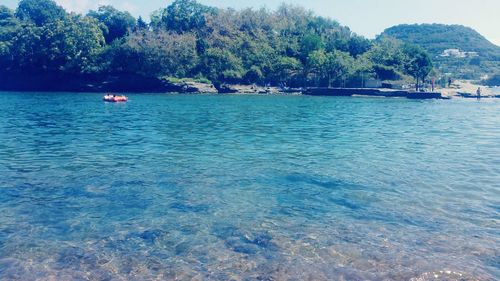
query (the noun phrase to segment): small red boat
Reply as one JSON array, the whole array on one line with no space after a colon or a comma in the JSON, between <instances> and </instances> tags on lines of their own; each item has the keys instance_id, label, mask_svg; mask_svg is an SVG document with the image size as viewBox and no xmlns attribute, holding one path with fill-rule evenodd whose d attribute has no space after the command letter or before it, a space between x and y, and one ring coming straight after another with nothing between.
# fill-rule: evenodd
<instances>
[{"instance_id":1,"label":"small red boat","mask_svg":"<svg viewBox=\"0 0 500 281\"><path fill-rule=\"evenodd\" d=\"M104 96L103 99L105 102L127 102L128 100L128 98L127 97L122 95L121 96L110 94L108 94Z\"/></svg>"}]
</instances>

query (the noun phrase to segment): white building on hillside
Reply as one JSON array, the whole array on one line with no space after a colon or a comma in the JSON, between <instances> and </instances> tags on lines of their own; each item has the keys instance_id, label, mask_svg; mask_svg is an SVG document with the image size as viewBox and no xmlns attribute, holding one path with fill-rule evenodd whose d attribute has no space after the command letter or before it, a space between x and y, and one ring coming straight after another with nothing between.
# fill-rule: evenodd
<instances>
[{"instance_id":1,"label":"white building on hillside","mask_svg":"<svg viewBox=\"0 0 500 281\"><path fill-rule=\"evenodd\" d=\"M468 52L462 51L459 49L447 49L443 51L443 53L439 56L444 57L450 57L461 58L474 57L478 56L478 53L476 52Z\"/></svg>"}]
</instances>

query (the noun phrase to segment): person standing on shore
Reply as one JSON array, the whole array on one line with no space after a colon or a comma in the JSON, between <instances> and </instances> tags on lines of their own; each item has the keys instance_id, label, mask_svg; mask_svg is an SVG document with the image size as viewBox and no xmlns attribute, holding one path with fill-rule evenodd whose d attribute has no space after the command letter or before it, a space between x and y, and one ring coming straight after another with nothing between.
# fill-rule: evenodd
<instances>
[{"instance_id":1,"label":"person standing on shore","mask_svg":"<svg viewBox=\"0 0 500 281\"><path fill-rule=\"evenodd\" d=\"M477 94L477 98L478 100L481 99L481 89L479 86L476 92Z\"/></svg>"}]
</instances>

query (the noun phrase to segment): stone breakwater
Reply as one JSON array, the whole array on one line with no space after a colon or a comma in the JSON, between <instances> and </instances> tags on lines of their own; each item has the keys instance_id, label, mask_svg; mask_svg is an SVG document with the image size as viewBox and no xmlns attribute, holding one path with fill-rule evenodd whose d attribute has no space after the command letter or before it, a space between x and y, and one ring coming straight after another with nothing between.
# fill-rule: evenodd
<instances>
[{"instance_id":1,"label":"stone breakwater","mask_svg":"<svg viewBox=\"0 0 500 281\"><path fill-rule=\"evenodd\" d=\"M438 92L416 92L401 90L382 89L370 88L309 88L301 92L305 95L318 96L362 96L385 97L397 97L413 99L446 99Z\"/></svg>"}]
</instances>

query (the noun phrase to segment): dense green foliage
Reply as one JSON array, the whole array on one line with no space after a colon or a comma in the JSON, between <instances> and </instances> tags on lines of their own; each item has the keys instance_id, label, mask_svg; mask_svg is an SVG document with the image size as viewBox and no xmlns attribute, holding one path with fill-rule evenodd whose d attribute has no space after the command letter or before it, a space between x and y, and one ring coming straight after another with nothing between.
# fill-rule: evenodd
<instances>
[{"instance_id":1,"label":"dense green foliage","mask_svg":"<svg viewBox=\"0 0 500 281\"><path fill-rule=\"evenodd\" d=\"M62 20L66 17L66 13L62 7L58 6L55 2L51 1L27 0L21 0L15 15L21 20L33 22L36 26L41 26L50 22L58 20Z\"/></svg>"},{"instance_id":2,"label":"dense green foliage","mask_svg":"<svg viewBox=\"0 0 500 281\"><path fill-rule=\"evenodd\" d=\"M122 12L117 10L111 6L102 6L96 11L90 11L87 16L97 19L101 24L101 28L107 43L109 44L115 40L123 37L129 34L129 31L133 30L136 25L136 21L134 17L127 12Z\"/></svg>"},{"instance_id":3,"label":"dense green foliage","mask_svg":"<svg viewBox=\"0 0 500 281\"><path fill-rule=\"evenodd\" d=\"M91 18L72 14L67 14L53 2L22 0L16 14L18 18L14 17L13 12L4 7L0 7L0 65L3 71L10 71L26 73L49 72L63 72L79 74L97 71L95 61L104 46L104 37L97 21Z\"/></svg>"},{"instance_id":4,"label":"dense green foliage","mask_svg":"<svg viewBox=\"0 0 500 281\"><path fill-rule=\"evenodd\" d=\"M432 57L439 70L443 73L448 73L459 78L473 78L477 79L484 75L496 74L500 73L500 47L490 42L474 30L470 28L458 25L426 24L418 25L401 25L389 28L381 35L392 37L401 40L405 42L422 46ZM471 55L464 57L442 56L443 52L448 49L458 49L463 52L476 52L478 55Z\"/></svg>"},{"instance_id":5,"label":"dense green foliage","mask_svg":"<svg viewBox=\"0 0 500 281\"><path fill-rule=\"evenodd\" d=\"M139 75L152 78L169 79L193 78L203 82L209 80L218 85L224 83L238 83L285 86L360 86L368 78L379 78L385 80L395 80L411 76L420 81L424 80L432 69L432 63L427 53L420 48L387 38L372 41L357 35L335 21L315 15L311 12L297 6L283 5L275 11L246 9L239 11L205 6L193 0L177 0L167 7L157 11L152 15L149 25L141 18L136 20L127 12L119 11L110 6L104 6L83 16L67 13L52 0L22 0L16 12L0 6L0 71L38 74L62 73L76 75L88 74L103 75Z\"/></svg>"},{"instance_id":6,"label":"dense green foliage","mask_svg":"<svg viewBox=\"0 0 500 281\"><path fill-rule=\"evenodd\" d=\"M499 86L500 84L500 73L498 74L496 74L490 77L484 81L483 80L484 85L491 86Z\"/></svg>"}]
</instances>

